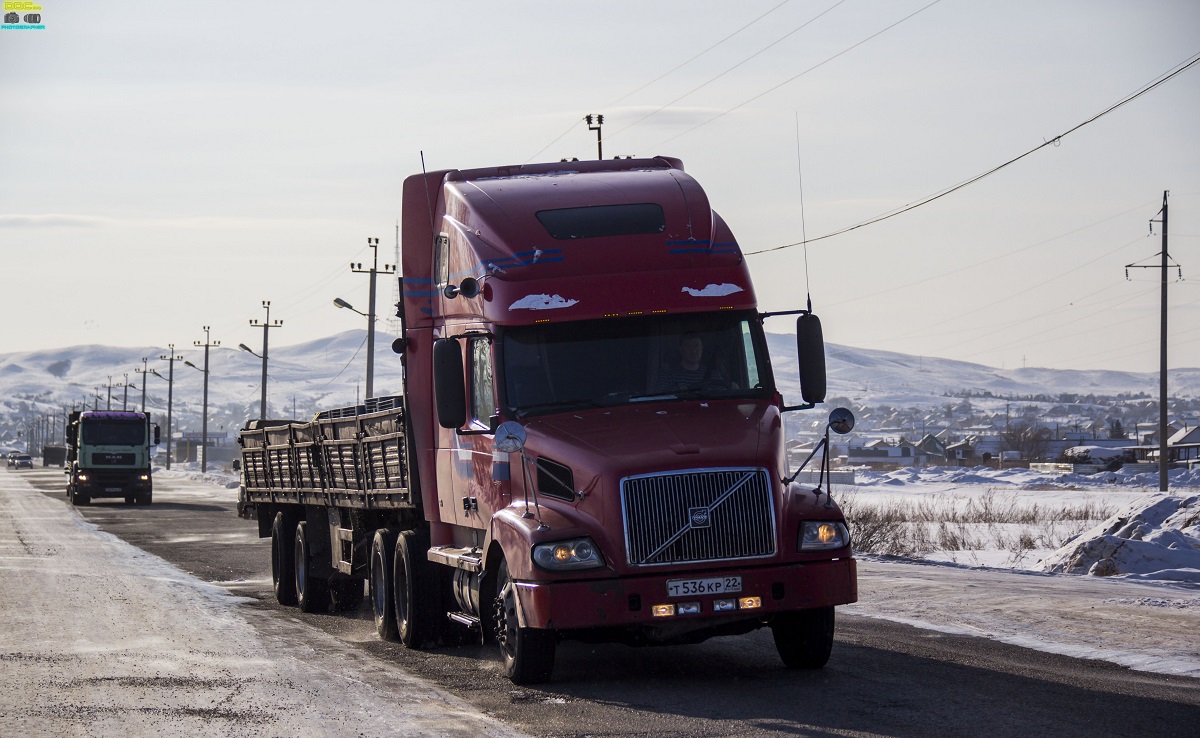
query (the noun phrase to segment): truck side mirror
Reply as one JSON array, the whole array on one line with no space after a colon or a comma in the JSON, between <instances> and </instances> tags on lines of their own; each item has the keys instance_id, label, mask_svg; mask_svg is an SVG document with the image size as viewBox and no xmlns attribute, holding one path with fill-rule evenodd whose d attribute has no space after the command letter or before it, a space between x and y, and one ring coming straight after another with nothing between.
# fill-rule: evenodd
<instances>
[{"instance_id":1,"label":"truck side mirror","mask_svg":"<svg viewBox=\"0 0 1200 738\"><path fill-rule=\"evenodd\" d=\"M812 313L802 313L797 319L796 331L798 367L801 384L801 394L806 403L814 404L824 402L827 382L823 334L819 318Z\"/></svg>"},{"instance_id":2,"label":"truck side mirror","mask_svg":"<svg viewBox=\"0 0 1200 738\"><path fill-rule=\"evenodd\" d=\"M156 424L154 426L153 441L153 445L159 445L161 440L160 426Z\"/></svg>"},{"instance_id":3,"label":"truck side mirror","mask_svg":"<svg viewBox=\"0 0 1200 738\"><path fill-rule=\"evenodd\" d=\"M466 397L464 379L464 367L461 347L456 339L438 339L433 346L433 366L435 397L439 424L444 428L460 428L466 423Z\"/></svg>"}]
</instances>

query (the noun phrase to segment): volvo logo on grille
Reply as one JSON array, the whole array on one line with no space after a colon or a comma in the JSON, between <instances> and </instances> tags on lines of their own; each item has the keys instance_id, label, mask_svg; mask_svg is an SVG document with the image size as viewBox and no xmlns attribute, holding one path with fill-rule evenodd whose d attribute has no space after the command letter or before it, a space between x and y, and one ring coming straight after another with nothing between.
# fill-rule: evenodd
<instances>
[{"instance_id":1,"label":"volvo logo on grille","mask_svg":"<svg viewBox=\"0 0 1200 738\"><path fill-rule=\"evenodd\" d=\"M694 508L689 508L689 519L692 528L707 528L710 524L710 510L706 507L698 507Z\"/></svg>"}]
</instances>

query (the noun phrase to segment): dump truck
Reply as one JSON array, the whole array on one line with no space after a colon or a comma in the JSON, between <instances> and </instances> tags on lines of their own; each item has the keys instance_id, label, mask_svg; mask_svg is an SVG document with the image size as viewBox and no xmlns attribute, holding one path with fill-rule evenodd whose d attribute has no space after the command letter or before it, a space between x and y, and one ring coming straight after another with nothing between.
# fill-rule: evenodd
<instances>
[{"instance_id":1,"label":"dump truck","mask_svg":"<svg viewBox=\"0 0 1200 738\"><path fill-rule=\"evenodd\" d=\"M159 445L160 428L151 422L149 414L140 412L112 411L74 411L69 414L65 440L67 448L65 471L68 479L66 493L72 505L86 505L96 498L123 498L126 504L151 505L153 493L152 470L152 446Z\"/></svg>"},{"instance_id":2,"label":"dump truck","mask_svg":"<svg viewBox=\"0 0 1200 738\"><path fill-rule=\"evenodd\" d=\"M357 608L367 596L379 636L417 649L469 641L496 643L504 672L516 684L550 680L558 642L568 639L650 646L691 643L768 627L786 667L819 669L831 656L836 606L857 601L856 568L844 515L826 490L796 483L784 453L784 413L811 410L825 395L825 360L820 322L810 309L760 313L744 255L728 226L678 159L659 157L434 171L409 176L403 186L398 353L404 380L389 395L319 413L311 420L255 422L242 431L240 510L270 542L275 598L308 612ZM787 405L773 376L763 321L781 315L794 315L802 403Z\"/></svg>"}]
</instances>

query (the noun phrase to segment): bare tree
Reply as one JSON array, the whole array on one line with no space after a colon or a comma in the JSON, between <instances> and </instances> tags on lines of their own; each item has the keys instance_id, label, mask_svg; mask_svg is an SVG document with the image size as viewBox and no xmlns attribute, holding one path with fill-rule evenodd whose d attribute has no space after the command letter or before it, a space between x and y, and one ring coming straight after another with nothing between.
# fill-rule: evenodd
<instances>
[{"instance_id":1,"label":"bare tree","mask_svg":"<svg viewBox=\"0 0 1200 738\"><path fill-rule=\"evenodd\" d=\"M1007 450L1014 450L1020 453L1022 458L1032 461L1043 461L1053 436L1052 431L1047 427L1038 425L1022 420L1011 424L1002 434Z\"/></svg>"}]
</instances>

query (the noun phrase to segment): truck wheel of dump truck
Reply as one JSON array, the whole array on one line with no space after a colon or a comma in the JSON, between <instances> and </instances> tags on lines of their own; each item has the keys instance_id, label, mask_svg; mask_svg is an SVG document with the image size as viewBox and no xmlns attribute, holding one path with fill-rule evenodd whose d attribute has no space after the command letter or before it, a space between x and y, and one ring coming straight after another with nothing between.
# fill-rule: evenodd
<instances>
[{"instance_id":1,"label":"truck wheel of dump truck","mask_svg":"<svg viewBox=\"0 0 1200 738\"><path fill-rule=\"evenodd\" d=\"M294 546L296 519L292 513L278 512L273 520L271 536L271 561L274 593L280 605L296 605Z\"/></svg>"},{"instance_id":2,"label":"truck wheel of dump truck","mask_svg":"<svg viewBox=\"0 0 1200 738\"><path fill-rule=\"evenodd\" d=\"M377 633L384 640L394 641L398 639L394 600L392 589L393 575L393 561L397 535L395 531L385 528L376 531L372 543L369 583L370 599Z\"/></svg>"},{"instance_id":3,"label":"truck wheel of dump truck","mask_svg":"<svg viewBox=\"0 0 1200 738\"><path fill-rule=\"evenodd\" d=\"M392 584L397 632L400 640L407 647L419 649L435 643L440 630L440 618L445 617L437 587L438 580L436 571L426 555L429 547L428 533L404 530L397 536L393 561L393 579Z\"/></svg>"},{"instance_id":4,"label":"truck wheel of dump truck","mask_svg":"<svg viewBox=\"0 0 1200 738\"><path fill-rule=\"evenodd\" d=\"M338 612L348 612L357 611L361 606L364 600L364 579L356 577L331 579L328 586L333 609Z\"/></svg>"},{"instance_id":5,"label":"truck wheel of dump truck","mask_svg":"<svg viewBox=\"0 0 1200 738\"><path fill-rule=\"evenodd\" d=\"M149 491L142 495L137 499L137 504L142 505L148 506L152 504L153 496L152 491Z\"/></svg>"},{"instance_id":6,"label":"truck wheel of dump truck","mask_svg":"<svg viewBox=\"0 0 1200 738\"><path fill-rule=\"evenodd\" d=\"M76 506L84 506L90 504L90 496L85 493L80 492L77 486L71 488L71 503Z\"/></svg>"},{"instance_id":7,"label":"truck wheel of dump truck","mask_svg":"<svg viewBox=\"0 0 1200 738\"><path fill-rule=\"evenodd\" d=\"M323 612L329 608L329 580L313 574L316 568L314 558L319 553L314 547L314 541L309 538L306 522L299 522L296 527L294 552L295 586L297 605L302 612L308 613Z\"/></svg>"},{"instance_id":8,"label":"truck wheel of dump truck","mask_svg":"<svg viewBox=\"0 0 1200 738\"><path fill-rule=\"evenodd\" d=\"M550 681L553 669L556 646L556 637L554 631L519 626L515 586L509 574L506 561L501 560L497 574L497 594L494 605L494 613L497 641L499 645L505 673L514 684L532 684Z\"/></svg>"},{"instance_id":9,"label":"truck wheel of dump truck","mask_svg":"<svg viewBox=\"0 0 1200 738\"><path fill-rule=\"evenodd\" d=\"M834 606L822 608L777 614L771 619L771 627L777 650L783 662L789 668L817 669L823 667L829 659L834 638L835 624Z\"/></svg>"}]
</instances>

